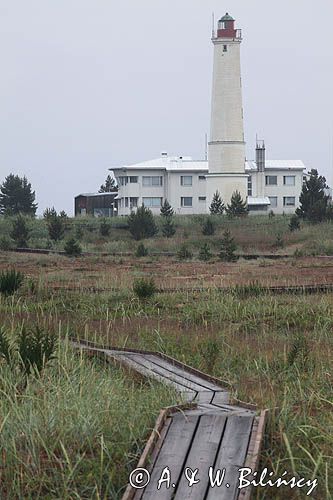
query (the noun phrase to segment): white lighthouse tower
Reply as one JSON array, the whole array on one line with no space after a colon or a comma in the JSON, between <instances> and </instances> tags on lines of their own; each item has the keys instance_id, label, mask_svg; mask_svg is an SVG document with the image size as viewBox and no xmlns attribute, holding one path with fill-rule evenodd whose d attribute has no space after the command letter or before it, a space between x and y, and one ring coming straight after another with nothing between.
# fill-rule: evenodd
<instances>
[{"instance_id":1,"label":"white lighthouse tower","mask_svg":"<svg viewBox=\"0 0 333 500\"><path fill-rule=\"evenodd\" d=\"M214 193L218 190L225 204L229 202L234 191L238 190L245 201L247 194L247 176L245 172L245 148L243 124L242 92L241 83L240 56L240 46L242 38L241 30L235 29L235 21L228 13L219 20L217 34L213 30L214 57L213 80L211 108L211 124L210 141L208 147L207 203L209 207Z\"/></svg>"}]
</instances>

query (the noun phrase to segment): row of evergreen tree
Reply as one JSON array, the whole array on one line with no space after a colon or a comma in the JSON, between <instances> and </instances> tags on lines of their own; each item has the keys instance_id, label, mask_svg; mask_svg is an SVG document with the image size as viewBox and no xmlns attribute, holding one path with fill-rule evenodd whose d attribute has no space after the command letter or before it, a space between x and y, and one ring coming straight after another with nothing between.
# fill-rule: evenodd
<instances>
[{"instance_id":1,"label":"row of evergreen tree","mask_svg":"<svg viewBox=\"0 0 333 500\"><path fill-rule=\"evenodd\" d=\"M333 210L327 190L327 186L325 177L319 175L317 170L313 169L309 173L302 187L300 198L300 207L296 209L296 216L315 223L333 219ZM35 192L25 176L21 178L17 175L11 174L6 177L4 181L0 186L0 214L9 216L13 215L22 214L35 217L37 208L36 197ZM220 215L224 213L231 216L242 216L247 214L248 210L245 202L237 190L233 194L230 202L226 206L217 190L214 195L209 209L211 214ZM165 217L164 230L166 236L172 236L174 233L172 218L175 212L166 200L161 209L161 215ZM101 185L99 192L107 192L117 190L117 186L115 181L109 174L104 184Z\"/></svg>"}]
</instances>

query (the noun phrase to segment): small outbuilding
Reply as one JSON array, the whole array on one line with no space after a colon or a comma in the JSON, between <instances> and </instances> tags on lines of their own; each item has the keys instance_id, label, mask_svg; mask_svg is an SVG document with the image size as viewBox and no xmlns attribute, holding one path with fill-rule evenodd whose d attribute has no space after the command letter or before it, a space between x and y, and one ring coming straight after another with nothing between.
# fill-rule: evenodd
<instances>
[{"instance_id":1,"label":"small outbuilding","mask_svg":"<svg viewBox=\"0 0 333 500\"><path fill-rule=\"evenodd\" d=\"M113 216L117 215L117 200L118 192L104 192L102 193L86 193L80 194L75 197L75 216L113 217Z\"/></svg>"}]
</instances>

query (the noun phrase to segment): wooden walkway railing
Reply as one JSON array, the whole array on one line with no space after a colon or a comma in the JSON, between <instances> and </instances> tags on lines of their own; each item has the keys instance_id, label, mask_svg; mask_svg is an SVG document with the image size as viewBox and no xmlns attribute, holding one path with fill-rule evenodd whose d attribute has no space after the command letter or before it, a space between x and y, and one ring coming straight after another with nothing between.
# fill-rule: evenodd
<instances>
[{"instance_id":1,"label":"wooden walkway railing","mask_svg":"<svg viewBox=\"0 0 333 500\"><path fill-rule=\"evenodd\" d=\"M88 341L72 340L74 346L85 351L91 355L102 357L144 377L149 377L174 387L180 393L187 404L162 410L137 466L146 469L151 477L149 482L144 488L136 488L129 483L122 500L182 500L186 499L203 500L224 500L249 499L251 492L249 487L242 489L238 488L239 469L245 466L255 470L258 464L261 443L263 437L267 410L257 413L254 406L239 402L231 402L229 392L222 381L203 373L161 353L126 349L100 347ZM167 467L170 475L170 488L165 481L158 490L159 479L164 476ZM212 486L211 478L215 479L217 474L225 475L221 486ZM190 470L199 469L194 478L200 481L190 487L188 479L191 474Z\"/></svg>"}]
</instances>

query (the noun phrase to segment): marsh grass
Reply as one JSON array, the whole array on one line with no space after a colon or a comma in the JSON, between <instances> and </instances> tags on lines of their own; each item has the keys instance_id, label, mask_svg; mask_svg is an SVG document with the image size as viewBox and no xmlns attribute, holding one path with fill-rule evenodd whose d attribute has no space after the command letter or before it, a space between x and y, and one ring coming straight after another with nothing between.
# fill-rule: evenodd
<instances>
[{"instance_id":1,"label":"marsh grass","mask_svg":"<svg viewBox=\"0 0 333 500\"><path fill-rule=\"evenodd\" d=\"M126 378L122 372L100 361L88 358L83 354L73 351L65 339L60 345L57 357L43 372L41 377L30 377L24 394L18 393L16 375L5 365L1 367L0 387L1 391L0 419L1 423L0 444L2 458L1 477L1 498L15 499L28 498L120 498L130 469L135 464L160 409L177 401L177 394L163 386L149 382L143 383Z\"/></svg>"},{"instance_id":2,"label":"marsh grass","mask_svg":"<svg viewBox=\"0 0 333 500\"><path fill-rule=\"evenodd\" d=\"M39 268L34 294L24 287L11 297L0 296L0 315L4 328L13 332L24 323L29 328L37 323L47 331L59 331L59 348L56 359L52 360L39 377L30 377L24 395L16 391L18 381L4 361L0 361L0 439L3 464L0 477L3 498L120 498L127 481L127 475L139 455L160 408L178 401L176 394L156 384L135 382L112 367L71 350L66 340L66 332L107 345L159 350L230 383L233 397L271 410L260 467L266 466L278 475L286 470L307 478L318 477L319 485L312 497L318 500L332 499L333 492L333 387L332 370L333 348L333 295L275 295L263 293L259 283L253 282L243 286L231 286L223 293L213 288L203 292L156 293L149 301L140 301L133 296L132 283L152 272L145 259L138 262L123 261L121 275L114 274L120 259L114 257L102 262L96 256L96 269L92 264L93 260L79 259L74 272L68 258L55 256L21 256L0 253L1 266L20 264L23 269L32 265ZM333 238L331 224L307 227L290 235L287 227L288 219L275 216L273 228L267 220L216 220L217 236L229 226L238 241L255 230L260 234L266 234L270 245L279 229L283 233L287 244L307 245L308 238ZM181 229L187 232L189 244L196 238L196 228L200 228L200 218L193 220L175 218ZM265 489L255 490L256 499L289 499L294 492ZM300 284L314 267L323 263L315 260L300 262L296 263ZM96 285L111 287L107 292L91 293L84 288L89 279ZM57 284L76 285L80 293L52 289ZM167 271L180 273L177 260L167 260ZM278 263L265 261L265 266L272 275ZM146 243L150 249L160 241L154 238ZM170 283L171 277L158 281L159 287ZM234 264L226 264L223 273L232 272ZM192 277L186 266L183 283ZM157 273L158 261L154 261L154 278ZM194 285L199 283L200 275L195 274ZM124 247L130 242L125 236ZM300 493L299 498L309 498Z\"/></svg>"}]
</instances>

